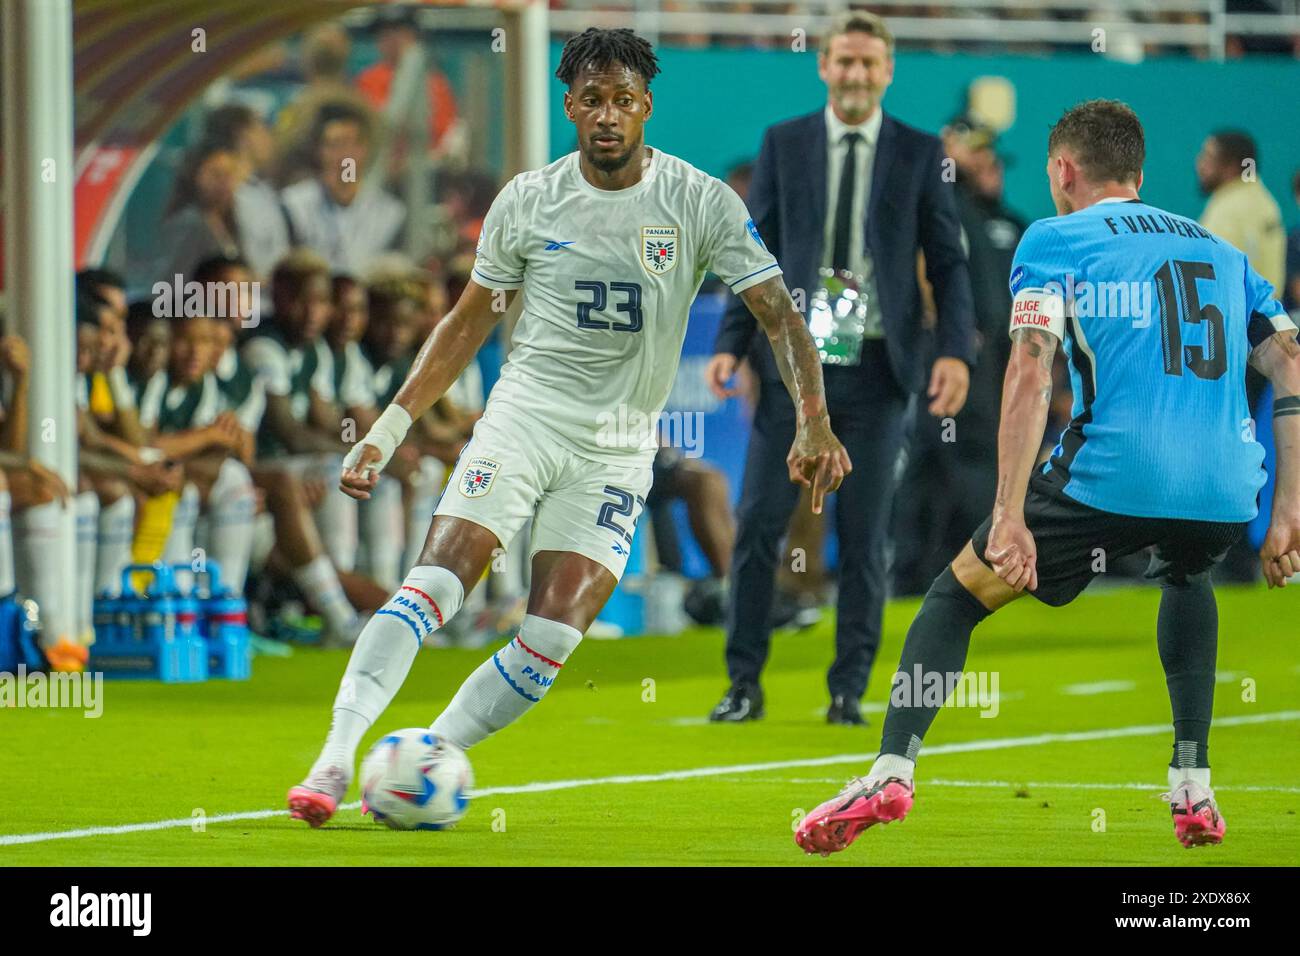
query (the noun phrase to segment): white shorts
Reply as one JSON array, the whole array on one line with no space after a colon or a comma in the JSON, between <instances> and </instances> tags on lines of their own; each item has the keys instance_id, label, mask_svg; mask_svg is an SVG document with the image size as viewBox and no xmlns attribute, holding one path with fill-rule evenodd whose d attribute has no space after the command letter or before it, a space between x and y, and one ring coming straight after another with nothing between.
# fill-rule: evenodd
<instances>
[{"instance_id":1,"label":"white shorts","mask_svg":"<svg viewBox=\"0 0 1300 956\"><path fill-rule=\"evenodd\" d=\"M455 466L435 513L469 520L491 531L505 548L532 518L530 557L540 551L576 552L605 567L620 580L629 556L633 535L652 481L651 460L630 459L626 466L603 463L579 455L555 439L550 430L534 422L489 405Z\"/></svg>"}]
</instances>

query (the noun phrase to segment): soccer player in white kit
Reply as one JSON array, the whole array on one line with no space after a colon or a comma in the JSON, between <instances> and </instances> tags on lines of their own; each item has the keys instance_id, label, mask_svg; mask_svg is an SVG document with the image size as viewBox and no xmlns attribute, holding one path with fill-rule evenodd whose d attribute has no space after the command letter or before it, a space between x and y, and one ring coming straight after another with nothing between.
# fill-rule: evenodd
<instances>
[{"instance_id":1,"label":"soccer player in white kit","mask_svg":"<svg viewBox=\"0 0 1300 956\"><path fill-rule=\"evenodd\" d=\"M767 333L799 417L796 436L787 460L792 481L811 486L814 512L851 469L847 453L829 428L818 351L740 197L724 183L644 143L643 127L653 111L649 84L659 69L651 45L628 30L591 29L568 40L556 75L565 85L564 110L576 128L578 150L543 168L519 174L500 192L485 219L471 279L457 304L430 335L395 400L344 461L341 490L364 500L412 422L441 397L474 356L520 289L525 297L510 357L436 510L419 563L359 637L339 689L327 742L304 782L288 791L291 815L318 827L331 817L350 784L359 741L400 688L423 641L454 615L493 557L531 517L531 587L526 616L516 637L473 672L432 726L432 732L467 749L518 718L543 697L618 583L651 480L658 417L675 379L689 308L708 269L739 293Z\"/></svg>"}]
</instances>

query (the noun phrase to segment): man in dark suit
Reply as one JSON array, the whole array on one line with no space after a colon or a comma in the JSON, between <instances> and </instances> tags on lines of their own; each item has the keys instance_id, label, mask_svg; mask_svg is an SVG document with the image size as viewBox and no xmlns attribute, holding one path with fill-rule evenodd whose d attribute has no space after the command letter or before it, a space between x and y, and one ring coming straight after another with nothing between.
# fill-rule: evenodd
<instances>
[{"instance_id":1,"label":"man in dark suit","mask_svg":"<svg viewBox=\"0 0 1300 956\"><path fill-rule=\"evenodd\" d=\"M797 305L807 314L824 286L834 295L834 275L851 274L859 294L858 325L822 338L827 399L833 427L855 466L839 490L835 511L839 551L836 657L828 673L830 723L863 724L859 708L879 642L886 580L885 547L897 456L904 437L904 414L910 397L927 385L930 415L954 416L964 404L974 347L972 294L949 175L939 139L885 115L879 104L893 77L893 38L884 22L873 14L852 10L837 19L823 39L818 58L819 73L829 92L826 108L767 128L754 172L747 203L761 237L780 263ZM774 575L799 488L789 482L785 459L795 429L795 415L767 341L741 300L733 299L722 324L708 372L709 385L720 398L734 393L727 385L741 358L748 357L761 382L741 499L727 623L727 665L732 686L709 719L732 722L760 718L765 707L759 679L768 654ZM937 360L924 368L920 294L917 278L917 253L921 251L938 306Z\"/></svg>"}]
</instances>

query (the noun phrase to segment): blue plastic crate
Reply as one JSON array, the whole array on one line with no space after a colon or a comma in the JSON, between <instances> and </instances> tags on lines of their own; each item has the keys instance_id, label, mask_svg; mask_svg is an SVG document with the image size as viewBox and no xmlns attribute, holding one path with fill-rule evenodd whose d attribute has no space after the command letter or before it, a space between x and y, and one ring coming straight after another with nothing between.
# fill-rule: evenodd
<instances>
[{"instance_id":1,"label":"blue plastic crate","mask_svg":"<svg viewBox=\"0 0 1300 956\"><path fill-rule=\"evenodd\" d=\"M247 605L243 596L229 591L222 586L220 564L209 558L204 571L194 574L194 593L199 603L198 630L205 644L209 677L233 680L248 680L251 676L251 638L247 624ZM198 597L198 582L203 577L207 578L206 596ZM178 565L187 570L193 570L187 565Z\"/></svg>"},{"instance_id":2,"label":"blue plastic crate","mask_svg":"<svg viewBox=\"0 0 1300 956\"><path fill-rule=\"evenodd\" d=\"M103 673L107 678L154 679L166 682L196 682L208 679L206 646L193 627L192 634L182 633L178 626L177 599L172 572L165 564L130 564L123 570L120 596L113 598L101 598L96 607L96 620L116 622L97 631L95 644L91 648L89 670ZM144 595L136 593L131 586L131 575L137 572L152 573L152 580Z\"/></svg>"},{"instance_id":3,"label":"blue plastic crate","mask_svg":"<svg viewBox=\"0 0 1300 956\"><path fill-rule=\"evenodd\" d=\"M43 667L44 660L37 646L39 626L34 603L29 601L20 602L14 594L0 600L0 673L16 674L19 664L24 665L29 672Z\"/></svg>"}]
</instances>

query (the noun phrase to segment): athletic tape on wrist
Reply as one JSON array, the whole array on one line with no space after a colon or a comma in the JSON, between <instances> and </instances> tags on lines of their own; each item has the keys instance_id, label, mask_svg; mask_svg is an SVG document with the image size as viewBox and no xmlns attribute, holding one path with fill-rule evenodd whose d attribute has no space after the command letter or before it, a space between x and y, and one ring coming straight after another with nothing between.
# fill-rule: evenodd
<instances>
[{"instance_id":1,"label":"athletic tape on wrist","mask_svg":"<svg viewBox=\"0 0 1300 956\"><path fill-rule=\"evenodd\" d=\"M412 423L411 417L400 405L390 404L372 426L365 437L355 444L344 460L344 470L354 468L360 457L363 445L372 445L382 454L380 460L370 465L367 469L373 474L382 471L404 438Z\"/></svg>"}]
</instances>

